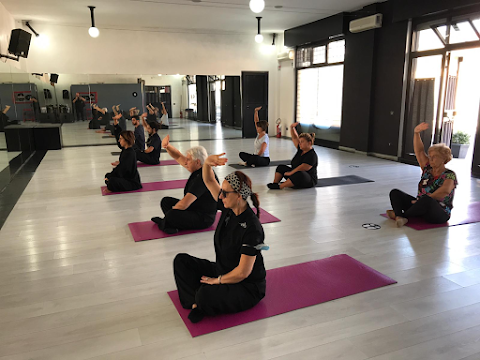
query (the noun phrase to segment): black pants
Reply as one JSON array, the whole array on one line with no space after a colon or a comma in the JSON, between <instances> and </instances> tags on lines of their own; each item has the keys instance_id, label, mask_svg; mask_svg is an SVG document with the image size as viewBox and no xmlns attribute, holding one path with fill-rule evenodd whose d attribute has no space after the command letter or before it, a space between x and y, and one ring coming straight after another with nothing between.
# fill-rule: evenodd
<instances>
[{"instance_id":1,"label":"black pants","mask_svg":"<svg viewBox=\"0 0 480 360\"><path fill-rule=\"evenodd\" d=\"M283 165L279 165L276 169L276 173L280 173L285 179L290 179L296 188L310 188L315 186L315 184L311 176L305 171L299 171L290 176L285 176L284 174L292 170L291 166Z\"/></svg>"},{"instance_id":2,"label":"black pants","mask_svg":"<svg viewBox=\"0 0 480 360\"><path fill-rule=\"evenodd\" d=\"M104 182L106 183L108 190L109 190L113 192L120 192L137 190L143 187L139 184L123 178L114 177L110 177L109 179Z\"/></svg>"},{"instance_id":3,"label":"black pants","mask_svg":"<svg viewBox=\"0 0 480 360\"><path fill-rule=\"evenodd\" d=\"M160 159L154 159L151 155L151 154L141 151L137 150L136 153L136 157L138 162L139 161L145 164L152 165L156 165L160 164Z\"/></svg>"},{"instance_id":4,"label":"black pants","mask_svg":"<svg viewBox=\"0 0 480 360\"><path fill-rule=\"evenodd\" d=\"M393 189L390 193L390 198L391 204L396 216L408 218L415 217L421 217L426 221L430 223L439 224L447 222L450 217L439 204L438 201L428 196L424 196L417 200L416 204L412 204L412 200L416 200L416 198L405 193L397 189Z\"/></svg>"},{"instance_id":5,"label":"black pants","mask_svg":"<svg viewBox=\"0 0 480 360\"><path fill-rule=\"evenodd\" d=\"M253 165L256 167L268 166L270 163L270 158L268 157L264 157L257 155L250 154L243 152L239 152L239 157L245 162L246 162L247 166L251 166Z\"/></svg>"},{"instance_id":6,"label":"black pants","mask_svg":"<svg viewBox=\"0 0 480 360\"><path fill-rule=\"evenodd\" d=\"M169 197L165 197L160 201L160 206L165 215L165 228L173 228L183 230L204 229L210 227L215 222L215 214L207 214L194 211L173 209L171 208L178 203L179 199Z\"/></svg>"},{"instance_id":7,"label":"black pants","mask_svg":"<svg viewBox=\"0 0 480 360\"><path fill-rule=\"evenodd\" d=\"M76 109L76 117L77 121L81 121L80 120L84 121L85 120L84 111L83 109Z\"/></svg>"},{"instance_id":8,"label":"black pants","mask_svg":"<svg viewBox=\"0 0 480 360\"><path fill-rule=\"evenodd\" d=\"M187 254L182 253L177 255L174 260L174 274L181 304L186 309L191 309L193 304L197 304L198 308L206 314L210 316L226 313L237 313L251 308L257 304L265 295L265 283L259 284L241 282L237 284L231 284L211 285L199 283L202 276L214 277L218 276L215 263L207 260L197 258Z\"/></svg>"}]
</instances>

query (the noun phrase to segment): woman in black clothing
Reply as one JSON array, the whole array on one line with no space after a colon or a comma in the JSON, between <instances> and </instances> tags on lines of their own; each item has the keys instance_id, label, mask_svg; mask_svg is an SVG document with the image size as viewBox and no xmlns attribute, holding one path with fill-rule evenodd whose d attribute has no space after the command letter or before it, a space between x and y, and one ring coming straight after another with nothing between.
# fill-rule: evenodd
<instances>
[{"instance_id":1,"label":"woman in black clothing","mask_svg":"<svg viewBox=\"0 0 480 360\"><path fill-rule=\"evenodd\" d=\"M105 175L105 182L107 186L108 192L132 191L142 188L139 174L137 168L137 162L135 152L132 147L135 139L132 131L123 131L120 135L120 143L123 149L120 155L119 163L113 170L113 171Z\"/></svg>"},{"instance_id":2,"label":"woman in black clothing","mask_svg":"<svg viewBox=\"0 0 480 360\"><path fill-rule=\"evenodd\" d=\"M161 140L157 133L160 126L157 122L151 122L147 123L143 118L143 122L148 133L149 133L149 137L146 143L147 149L143 150L137 149L136 152L137 160L149 165L158 165L160 162Z\"/></svg>"},{"instance_id":3,"label":"woman in black clothing","mask_svg":"<svg viewBox=\"0 0 480 360\"><path fill-rule=\"evenodd\" d=\"M208 155L204 147L198 146L188 149L185 156L169 143L169 134L162 140L162 147L181 165L188 170L191 174L184 189L184 196L181 200L171 197L164 197L161 201L160 206L165 216L163 219L159 217L155 217L150 219L158 225L159 229L169 234L177 233L179 230L200 229L204 229L209 227L214 223L217 211L217 203L208 190L203 180L202 173L202 167L204 162Z\"/></svg>"},{"instance_id":4,"label":"woman in black clothing","mask_svg":"<svg viewBox=\"0 0 480 360\"><path fill-rule=\"evenodd\" d=\"M174 261L174 274L181 304L186 309L192 309L188 318L194 323L202 320L205 315L213 316L218 314L239 312L252 308L265 296L266 284L266 273L262 256L260 251L264 245L264 232L260 221L248 204L247 200L250 196L259 216L259 201L257 193L253 193L251 180L244 173L237 171L228 175L220 187L215 178L212 166L225 165L227 159L221 158L225 154L209 156L203 166L203 179L212 196L217 199L219 207L222 211L222 215L214 235L214 242L216 257L216 262L197 258L187 254L178 254Z\"/></svg>"},{"instance_id":5,"label":"woman in black clothing","mask_svg":"<svg viewBox=\"0 0 480 360\"><path fill-rule=\"evenodd\" d=\"M291 166L284 165L280 165L277 167L273 183L267 185L269 189L282 189L286 187L305 188L313 187L318 183L317 174L318 158L313 148L314 134L301 133L299 136L295 128L299 123L295 123L291 125L291 135L293 143L298 150L291 162ZM279 183L285 177L285 182Z\"/></svg>"}]
</instances>

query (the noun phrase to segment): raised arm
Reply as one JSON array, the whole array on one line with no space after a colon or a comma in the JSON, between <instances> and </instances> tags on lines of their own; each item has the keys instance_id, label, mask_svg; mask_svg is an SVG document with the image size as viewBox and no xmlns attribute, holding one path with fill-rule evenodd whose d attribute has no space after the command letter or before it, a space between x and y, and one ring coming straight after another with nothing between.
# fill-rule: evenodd
<instances>
[{"instance_id":1,"label":"raised arm","mask_svg":"<svg viewBox=\"0 0 480 360\"><path fill-rule=\"evenodd\" d=\"M163 138L162 143L162 147L167 150L168 154L181 165L186 168L186 157L177 149L172 145L169 142L169 135L168 135Z\"/></svg>"},{"instance_id":2,"label":"raised arm","mask_svg":"<svg viewBox=\"0 0 480 360\"><path fill-rule=\"evenodd\" d=\"M294 144L297 149L299 145L299 139L298 134L296 128L299 124L297 121L290 126L291 137Z\"/></svg>"},{"instance_id":3,"label":"raised arm","mask_svg":"<svg viewBox=\"0 0 480 360\"><path fill-rule=\"evenodd\" d=\"M211 166L222 166L226 164L228 160L227 158L221 158L226 154L224 153L217 155L210 155L205 161L202 170L203 181L213 197L217 202L221 188L217 181L216 181L214 173Z\"/></svg>"},{"instance_id":4,"label":"raised arm","mask_svg":"<svg viewBox=\"0 0 480 360\"><path fill-rule=\"evenodd\" d=\"M119 115L118 114L117 109L116 111L116 106L114 106L116 105L112 106L112 110L115 116Z\"/></svg>"},{"instance_id":5,"label":"raised arm","mask_svg":"<svg viewBox=\"0 0 480 360\"><path fill-rule=\"evenodd\" d=\"M255 108L254 117L254 121L256 125L259 121L258 111L262 109L261 105L260 107Z\"/></svg>"},{"instance_id":6,"label":"raised arm","mask_svg":"<svg viewBox=\"0 0 480 360\"><path fill-rule=\"evenodd\" d=\"M7 104L2 112L4 114L6 114L9 110L11 107L8 105Z\"/></svg>"},{"instance_id":7,"label":"raised arm","mask_svg":"<svg viewBox=\"0 0 480 360\"><path fill-rule=\"evenodd\" d=\"M164 102L161 102L162 108L162 114L165 114L163 115L167 114L167 111L165 107Z\"/></svg>"},{"instance_id":8,"label":"raised arm","mask_svg":"<svg viewBox=\"0 0 480 360\"><path fill-rule=\"evenodd\" d=\"M423 169L429 161L424 149L424 145L420 136L421 132L426 130L430 127L427 123L423 122L415 127L414 132L414 140L413 138L414 146L414 151L418 162L421 168Z\"/></svg>"}]
</instances>

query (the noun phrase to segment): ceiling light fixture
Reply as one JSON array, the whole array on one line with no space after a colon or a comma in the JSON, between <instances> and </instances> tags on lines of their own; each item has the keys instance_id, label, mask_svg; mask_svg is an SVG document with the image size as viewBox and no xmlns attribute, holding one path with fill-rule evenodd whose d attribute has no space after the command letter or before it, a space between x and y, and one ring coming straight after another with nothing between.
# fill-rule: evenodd
<instances>
[{"instance_id":1,"label":"ceiling light fixture","mask_svg":"<svg viewBox=\"0 0 480 360\"><path fill-rule=\"evenodd\" d=\"M30 24L29 21L25 21L25 26L29 28L33 33L35 35L36 41L36 42L40 47L44 48L48 46L49 42L49 40L45 35L37 33Z\"/></svg>"},{"instance_id":2,"label":"ceiling light fixture","mask_svg":"<svg viewBox=\"0 0 480 360\"><path fill-rule=\"evenodd\" d=\"M249 5L250 8L252 12L256 13L260 13L264 10L265 6L265 1L263 0L250 0Z\"/></svg>"},{"instance_id":3,"label":"ceiling light fixture","mask_svg":"<svg viewBox=\"0 0 480 360\"><path fill-rule=\"evenodd\" d=\"M258 22L258 32L256 36L255 37L255 41L258 43L262 43L263 41L263 35L261 33L261 21L262 17L256 17Z\"/></svg>"},{"instance_id":4,"label":"ceiling light fixture","mask_svg":"<svg viewBox=\"0 0 480 360\"><path fill-rule=\"evenodd\" d=\"M93 25L89 28L88 32L91 37L96 38L99 36L99 30L95 25L94 12L95 6L87 6L90 8L91 18L91 25Z\"/></svg>"}]
</instances>

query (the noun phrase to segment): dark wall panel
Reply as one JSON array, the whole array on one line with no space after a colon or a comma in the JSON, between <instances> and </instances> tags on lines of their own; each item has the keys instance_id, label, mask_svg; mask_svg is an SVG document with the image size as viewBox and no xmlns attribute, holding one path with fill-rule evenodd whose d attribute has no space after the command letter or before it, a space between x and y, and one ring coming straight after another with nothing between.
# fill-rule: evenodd
<instances>
[{"instance_id":1,"label":"dark wall panel","mask_svg":"<svg viewBox=\"0 0 480 360\"><path fill-rule=\"evenodd\" d=\"M344 83L343 94L342 123L340 135L340 145L362 151L367 152L370 127L371 108L372 86L374 59L374 49L375 31L368 31L356 34L346 33L346 50L344 66Z\"/></svg>"},{"instance_id":2,"label":"dark wall panel","mask_svg":"<svg viewBox=\"0 0 480 360\"><path fill-rule=\"evenodd\" d=\"M405 52L407 37L407 21L392 23L392 16L393 12L391 3L385 3L380 10L384 15L384 26L376 32L375 45L375 72L373 82L372 112L373 116L371 125L370 140L370 151L372 152L396 156L397 154L400 120L400 115L402 104L402 90L405 56Z\"/></svg>"},{"instance_id":3,"label":"dark wall panel","mask_svg":"<svg viewBox=\"0 0 480 360\"><path fill-rule=\"evenodd\" d=\"M393 21L402 21L427 15L474 5L480 5L480 0L409 0L390 0L393 5Z\"/></svg>"},{"instance_id":4,"label":"dark wall panel","mask_svg":"<svg viewBox=\"0 0 480 360\"><path fill-rule=\"evenodd\" d=\"M290 29L285 31L284 36L284 40L285 46L292 47L323 40L335 35L342 34L344 30L344 17L342 13L311 23Z\"/></svg>"},{"instance_id":5,"label":"dark wall panel","mask_svg":"<svg viewBox=\"0 0 480 360\"><path fill-rule=\"evenodd\" d=\"M209 122L208 109L208 89L207 76L201 75L197 75L196 78L197 105L197 121Z\"/></svg>"}]
</instances>

